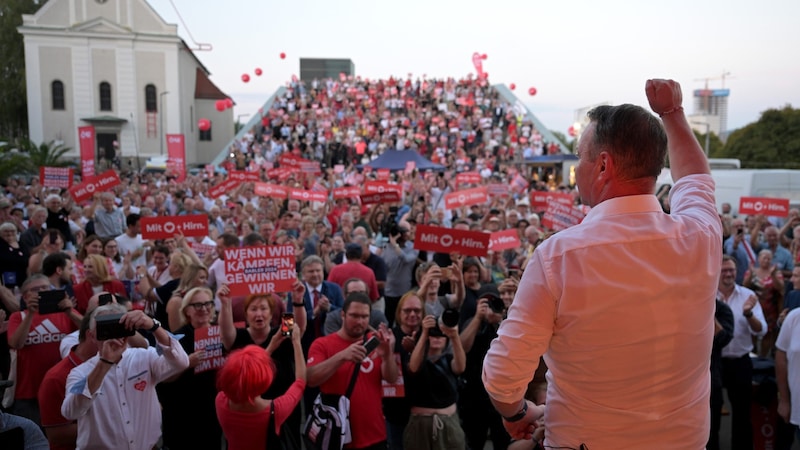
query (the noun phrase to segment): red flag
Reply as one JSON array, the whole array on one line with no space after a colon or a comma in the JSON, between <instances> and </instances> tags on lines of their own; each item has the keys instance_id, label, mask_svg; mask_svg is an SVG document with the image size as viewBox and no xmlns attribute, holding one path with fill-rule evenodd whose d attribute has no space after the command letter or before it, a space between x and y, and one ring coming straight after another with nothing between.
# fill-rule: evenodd
<instances>
[{"instance_id":1,"label":"red flag","mask_svg":"<svg viewBox=\"0 0 800 450\"><path fill-rule=\"evenodd\" d=\"M181 182L185 179L186 175L185 150L185 142L183 134L166 134L167 144L168 159L167 166L169 170L177 174L177 181Z\"/></svg>"},{"instance_id":2,"label":"red flag","mask_svg":"<svg viewBox=\"0 0 800 450\"><path fill-rule=\"evenodd\" d=\"M81 174L84 181L88 178L95 175L95 131L93 126L78 127L81 165Z\"/></svg>"}]
</instances>

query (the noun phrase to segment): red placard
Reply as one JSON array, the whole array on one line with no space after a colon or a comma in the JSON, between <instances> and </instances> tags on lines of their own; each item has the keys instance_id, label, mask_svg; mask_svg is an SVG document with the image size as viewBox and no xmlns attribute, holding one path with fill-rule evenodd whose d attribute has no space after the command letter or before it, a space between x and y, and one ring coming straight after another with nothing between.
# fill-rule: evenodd
<instances>
[{"instance_id":1,"label":"red placard","mask_svg":"<svg viewBox=\"0 0 800 450\"><path fill-rule=\"evenodd\" d=\"M364 183L364 193L369 194L382 193L392 191L396 192L400 197L402 194L402 187L396 184L392 184L382 181L368 181Z\"/></svg>"},{"instance_id":2,"label":"red placard","mask_svg":"<svg viewBox=\"0 0 800 450\"><path fill-rule=\"evenodd\" d=\"M397 191L392 190L383 192L368 194L364 194L360 196L361 203L366 205L368 204L391 203L395 203L401 201L401 197Z\"/></svg>"},{"instance_id":3,"label":"red placard","mask_svg":"<svg viewBox=\"0 0 800 450\"><path fill-rule=\"evenodd\" d=\"M390 176L390 171L389 169L381 168L383 169L378 169L376 173L377 175L377 179L380 180L389 180Z\"/></svg>"},{"instance_id":4,"label":"red placard","mask_svg":"<svg viewBox=\"0 0 800 450\"><path fill-rule=\"evenodd\" d=\"M45 187L51 187L67 189L73 185L73 168L57 167L40 167L40 184Z\"/></svg>"},{"instance_id":5,"label":"red placard","mask_svg":"<svg viewBox=\"0 0 800 450\"><path fill-rule=\"evenodd\" d=\"M521 247L521 242L515 229L505 230L491 233L489 249L495 251L500 251L508 249L517 248Z\"/></svg>"},{"instance_id":6,"label":"red placard","mask_svg":"<svg viewBox=\"0 0 800 450\"><path fill-rule=\"evenodd\" d=\"M458 185L463 184L479 184L481 181L481 175L477 172L466 172L460 173L456 176L456 182Z\"/></svg>"},{"instance_id":7,"label":"red placard","mask_svg":"<svg viewBox=\"0 0 800 450\"><path fill-rule=\"evenodd\" d=\"M194 330L194 351L205 350L205 354L203 358L195 368L195 373L199 373L220 368L224 365L225 360L223 344L221 338L220 327L218 324L206 327L198 328Z\"/></svg>"},{"instance_id":8,"label":"red placard","mask_svg":"<svg viewBox=\"0 0 800 450\"><path fill-rule=\"evenodd\" d=\"M168 169L177 175L177 181L180 182L184 181L186 174L185 147L185 140L183 134L166 134L168 159L167 164Z\"/></svg>"},{"instance_id":9,"label":"red placard","mask_svg":"<svg viewBox=\"0 0 800 450\"><path fill-rule=\"evenodd\" d=\"M208 236L208 216L199 214L196 215L141 217L141 228L142 238L146 240L165 239L174 237L177 233L186 236Z\"/></svg>"},{"instance_id":10,"label":"red placard","mask_svg":"<svg viewBox=\"0 0 800 450\"><path fill-rule=\"evenodd\" d=\"M320 163L316 161L308 161L302 160L304 161L300 161L299 167L301 172L318 174L321 173Z\"/></svg>"},{"instance_id":11,"label":"red placard","mask_svg":"<svg viewBox=\"0 0 800 450\"><path fill-rule=\"evenodd\" d=\"M341 174L345 172L345 166L342 164L338 164L334 165L334 173L337 174Z\"/></svg>"},{"instance_id":12,"label":"red placard","mask_svg":"<svg viewBox=\"0 0 800 450\"><path fill-rule=\"evenodd\" d=\"M296 189L293 188L289 190L289 198L304 201L326 202L328 199L328 192L323 192L310 190Z\"/></svg>"},{"instance_id":13,"label":"red placard","mask_svg":"<svg viewBox=\"0 0 800 450\"><path fill-rule=\"evenodd\" d=\"M505 197L510 195L508 186L502 184L495 183L487 185L488 195Z\"/></svg>"},{"instance_id":14,"label":"red placard","mask_svg":"<svg viewBox=\"0 0 800 450\"><path fill-rule=\"evenodd\" d=\"M398 368L398 375L397 379L394 383L390 383L385 380L382 380L383 396L391 398L396 397L405 397L404 380L402 374L402 365L400 353L394 353L394 358Z\"/></svg>"},{"instance_id":15,"label":"red placard","mask_svg":"<svg viewBox=\"0 0 800 450\"><path fill-rule=\"evenodd\" d=\"M415 161L407 161L405 168L405 174L411 174L416 167L416 165Z\"/></svg>"},{"instance_id":16,"label":"red placard","mask_svg":"<svg viewBox=\"0 0 800 450\"><path fill-rule=\"evenodd\" d=\"M280 199L287 199L289 192L287 186L259 182L254 184L254 194L258 196L275 198Z\"/></svg>"},{"instance_id":17,"label":"red placard","mask_svg":"<svg viewBox=\"0 0 800 450\"><path fill-rule=\"evenodd\" d=\"M453 209L465 206L484 203L488 201L488 188L485 186L453 192L445 196L445 209Z\"/></svg>"},{"instance_id":18,"label":"red placard","mask_svg":"<svg viewBox=\"0 0 800 450\"><path fill-rule=\"evenodd\" d=\"M446 253L456 253L469 256L485 256L489 248L490 234L481 232L459 230L455 229L422 225L418 225L416 228L414 243L414 249Z\"/></svg>"},{"instance_id":19,"label":"red placard","mask_svg":"<svg viewBox=\"0 0 800 450\"><path fill-rule=\"evenodd\" d=\"M216 245L203 244L193 240L189 242L191 248L195 253L199 259L204 260L205 256L214 252L216 248Z\"/></svg>"},{"instance_id":20,"label":"red placard","mask_svg":"<svg viewBox=\"0 0 800 450\"><path fill-rule=\"evenodd\" d=\"M345 187L335 188L333 191L333 200L343 199L358 198L361 194L361 188L353 186Z\"/></svg>"},{"instance_id":21,"label":"red placard","mask_svg":"<svg viewBox=\"0 0 800 450\"><path fill-rule=\"evenodd\" d=\"M560 231L580 223L585 215L580 209L570 205L566 205L552 200L548 205L545 213L542 219L542 225L554 231Z\"/></svg>"},{"instance_id":22,"label":"red placard","mask_svg":"<svg viewBox=\"0 0 800 450\"><path fill-rule=\"evenodd\" d=\"M215 174L215 166L211 164L207 164L206 166L205 164L205 170L207 174L208 178L213 178Z\"/></svg>"},{"instance_id":23,"label":"red placard","mask_svg":"<svg viewBox=\"0 0 800 450\"><path fill-rule=\"evenodd\" d=\"M95 176L95 131L93 126L78 127L78 129L80 152L81 170L82 180L85 181L90 177Z\"/></svg>"},{"instance_id":24,"label":"red placard","mask_svg":"<svg viewBox=\"0 0 800 450\"><path fill-rule=\"evenodd\" d=\"M740 197L739 214L750 215L761 215L777 217L788 217L790 199L779 198L757 197Z\"/></svg>"},{"instance_id":25,"label":"red placard","mask_svg":"<svg viewBox=\"0 0 800 450\"><path fill-rule=\"evenodd\" d=\"M212 187L208 191L209 197L216 199L224 194L232 192L239 184L240 182L236 180L228 179L223 182Z\"/></svg>"},{"instance_id":26,"label":"red placard","mask_svg":"<svg viewBox=\"0 0 800 450\"><path fill-rule=\"evenodd\" d=\"M293 283L297 280L294 249L292 245L282 246L261 246L225 249L225 266L226 280L233 296L244 296L252 294L284 292L291 291Z\"/></svg>"},{"instance_id":27,"label":"red placard","mask_svg":"<svg viewBox=\"0 0 800 450\"><path fill-rule=\"evenodd\" d=\"M533 211L543 211L547 209L547 206L550 202L555 201L564 205L570 206L574 204L574 199L572 195L567 193L563 193L544 191L532 191L529 196L530 200L530 206Z\"/></svg>"},{"instance_id":28,"label":"red placard","mask_svg":"<svg viewBox=\"0 0 800 450\"><path fill-rule=\"evenodd\" d=\"M259 173L251 171L230 171L230 179L239 181L240 182L259 182L260 180Z\"/></svg>"},{"instance_id":29,"label":"red placard","mask_svg":"<svg viewBox=\"0 0 800 450\"><path fill-rule=\"evenodd\" d=\"M118 175L113 169L110 169L100 175L90 177L82 183L69 188L69 192L75 202L80 203L91 198L96 192L104 192L117 185L121 182Z\"/></svg>"}]
</instances>

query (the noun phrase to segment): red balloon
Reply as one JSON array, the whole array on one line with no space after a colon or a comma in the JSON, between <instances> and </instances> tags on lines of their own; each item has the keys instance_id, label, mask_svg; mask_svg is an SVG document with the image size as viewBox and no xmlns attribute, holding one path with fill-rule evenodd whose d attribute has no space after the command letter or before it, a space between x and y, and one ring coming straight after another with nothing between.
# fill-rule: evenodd
<instances>
[{"instance_id":1,"label":"red balloon","mask_svg":"<svg viewBox=\"0 0 800 450\"><path fill-rule=\"evenodd\" d=\"M263 73L261 68L256 68L254 71L255 75L257 76L261 76L262 74Z\"/></svg>"},{"instance_id":2,"label":"red balloon","mask_svg":"<svg viewBox=\"0 0 800 450\"><path fill-rule=\"evenodd\" d=\"M225 100L217 100L215 103L215 109L220 112L225 110L226 109L226 105Z\"/></svg>"},{"instance_id":3,"label":"red balloon","mask_svg":"<svg viewBox=\"0 0 800 450\"><path fill-rule=\"evenodd\" d=\"M287 58L286 57L286 54L283 52L280 53L280 58L283 59Z\"/></svg>"},{"instance_id":4,"label":"red balloon","mask_svg":"<svg viewBox=\"0 0 800 450\"><path fill-rule=\"evenodd\" d=\"M482 54L481 57L482 60L486 60L488 57L488 55L486 54Z\"/></svg>"},{"instance_id":5,"label":"red balloon","mask_svg":"<svg viewBox=\"0 0 800 450\"><path fill-rule=\"evenodd\" d=\"M509 86L510 90L513 90L511 91L515 90L516 86L514 83L511 83Z\"/></svg>"},{"instance_id":6,"label":"red balloon","mask_svg":"<svg viewBox=\"0 0 800 450\"><path fill-rule=\"evenodd\" d=\"M241 77L242 81L245 83L249 82L250 80L250 76L247 74L243 74Z\"/></svg>"},{"instance_id":7,"label":"red balloon","mask_svg":"<svg viewBox=\"0 0 800 450\"><path fill-rule=\"evenodd\" d=\"M211 121L205 118L202 118L198 120L198 129L202 131L206 131L210 129L211 127Z\"/></svg>"},{"instance_id":8,"label":"red balloon","mask_svg":"<svg viewBox=\"0 0 800 450\"><path fill-rule=\"evenodd\" d=\"M530 87L528 91L529 95L531 96L535 96L537 92L537 89L534 87Z\"/></svg>"},{"instance_id":9,"label":"red balloon","mask_svg":"<svg viewBox=\"0 0 800 450\"><path fill-rule=\"evenodd\" d=\"M574 127L575 126L570 126L568 130L568 135L572 137L576 137L577 135L577 133Z\"/></svg>"},{"instance_id":10,"label":"red balloon","mask_svg":"<svg viewBox=\"0 0 800 450\"><path fill-rule=\"evenodd\" d=\"M224 105L226 108L230 108L233 106L233 102L232 99L228 98L227 97L224 101Z\"/></svg>"}]
</instances>

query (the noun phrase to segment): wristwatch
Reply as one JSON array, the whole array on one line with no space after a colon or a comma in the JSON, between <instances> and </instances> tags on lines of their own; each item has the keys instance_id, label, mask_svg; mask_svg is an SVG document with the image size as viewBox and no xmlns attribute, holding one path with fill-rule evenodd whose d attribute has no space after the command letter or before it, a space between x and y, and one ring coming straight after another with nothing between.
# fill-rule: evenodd
<instances>
[{"instance_id":1,"label":"wristwatch","mask_svg":"<svg viewBox=\"0 0 800 450\"><path fill-rule=\"evenodd\" d=\"M153 333L158 329L161 327L161 322L156 319L152 319L153 323L153 325L150 329L146 330L151 333Z\"/></svg>"},{"instance_id":2,"label":"wristwatch","mask_svg":"<svg viewBox=\"0 0 800 450\"><path fill-rule=\"evenodd\" d=\"M523 419L526 415L528 408L528 402L524 401L523 405L520 411L514 415L510 417L503 417L503 419L507 422L511 423L519 421Z\"/></svg>"}]
</instances>

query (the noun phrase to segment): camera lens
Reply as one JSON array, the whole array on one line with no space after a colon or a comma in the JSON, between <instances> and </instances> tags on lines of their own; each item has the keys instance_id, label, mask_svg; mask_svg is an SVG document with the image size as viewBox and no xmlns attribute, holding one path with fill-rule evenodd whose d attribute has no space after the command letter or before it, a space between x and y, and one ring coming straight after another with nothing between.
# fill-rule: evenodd
<instances>
[{"instance_id":1,"label":"camera lens","mask_svg":"<svg viewBox=\"0 0 800 450\"><path fill-rule=\"evenodd\" d=\"M441 319L442 325L452 328L458 325L460 318L460 314L458 310L451 308L447 308L442 312Z\"/></svg>"},{"instance_id":2,"label":"camera lens","mask_svg":"<svg viewBox=\"0 0 800 450\"><path fill-rule=\"evenodd\" d=\"M488 305L491 310L495 313L502 313L505 309L505 305L501 298L493 297L489 297L488 300Z\"/></svg>"}]
</instances>

